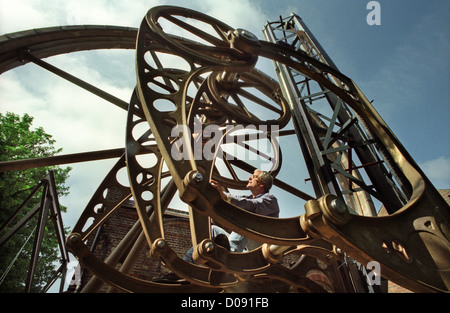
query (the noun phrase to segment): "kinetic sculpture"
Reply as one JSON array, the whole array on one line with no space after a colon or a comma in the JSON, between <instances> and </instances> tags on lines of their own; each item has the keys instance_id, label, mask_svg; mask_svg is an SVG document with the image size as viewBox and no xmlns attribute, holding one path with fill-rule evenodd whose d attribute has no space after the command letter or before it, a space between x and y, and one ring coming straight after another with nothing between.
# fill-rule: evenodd
<instances>
[{"instance_id":1,"label":"kinetic sculpture","mask_svg":"<svg viewBox=\"0 0 450 313\"><path fill-rule=\"evenodd\" d=\"M338 70L297 15L266 24L263 42L246 30L235 29L205 14L180 7L162 6L153 8L146 15L138 31L129 28L99 27L53 29L6 38L0 47L0 67L2 72L31 61L46 68L128 111L125 151L105 151L107 155L123 154L93 196L67 240L70 251L99 278L122 290L132 292L209 292L232 291L240 282L271 278L305 292L324 292L322 287L278 263L285 255L295 252L313 256L326 263L342 259L344 253L363 264L373 261L380 262L383 276L413 291L448 291L450 287L449 265L450 255L450 219L448 206L353 81ZM244 141L232 143L270 163L275 185L305 201L305 214L296 217L279 219L261 216L243 210L223 200L209 182L212 178L228 189L244 189L246 182L240 179L236 169L252 174L256 166L226 150L227 138L246 135ZM128 104L53 67L40 59L53 55L89 49L136 47L137 85ZM108 217L111 213L130 197L134 199L140 223L133 227L109 258L102 262L94 256L84 242ZM126 252L132 264L131 246L146 243L166 267L192 284L163 284L139 279L113 268ZM179 258L165 239L163 215L177 191L181 200L189 205L189 218L196 265ZM312 197L276 178L281 168L283 147L277 138L289 135L297 136L315 193ZM212 220L263 245L245 253L232 253L213 242L210 229ZM273 61L278 77L278 81L255 68L259 59ZM377 215L372 198L382 203L389 215L381 217ZM251 140L270 144L272 154L256 149ZM321 113L312 105L320 101L328 103L329 114ZM116 175L126 169L130 184L121 184ZM163 65L168 57L172 62L170 66ZM286 129L291 122L295 130Z\"/></svg>"}]
</instances>

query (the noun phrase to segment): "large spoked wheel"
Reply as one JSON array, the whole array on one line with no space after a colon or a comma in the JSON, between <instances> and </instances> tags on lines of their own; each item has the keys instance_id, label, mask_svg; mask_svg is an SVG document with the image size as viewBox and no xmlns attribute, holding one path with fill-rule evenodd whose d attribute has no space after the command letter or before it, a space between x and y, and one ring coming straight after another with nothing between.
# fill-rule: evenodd
<instances>
[{"instance_id":1,"label":"large spoked wheel","mask_svg":"<svg viewBox=\"0 0 450 313\"><path fill-rule=\"evenodd\" d=\"M240 74L236 74L236 81L226 81L223 77L224 73L213 73L207 78L209 94L212 100L218 107L218 110L225 112L239 123L247 125L278 125L280 129L286 126L289 121L290 115L288 111L287 103L281 94L279 84L261 72L253 69L251 72L245 72Z\"/></svg>"},{"instance_id":2,"label":"large spoked wheel","mask_svg":"<svg viewBox=\"0 0 450 313\"><path fill-rule=\"evenodd\" d=\"M162 44L168 47L177 54L196 60L203 65L217 65L231 69L242 71L254 66L256 59L252 56L238 51L230 47L231 39L231 33L235 30L221 21L202 13L184 8L169 6L161 6L153 8L149 11L146 17L147 24L152 37ZM180 42L179 36L189 39Z\"/></svg>"}]
</instances>

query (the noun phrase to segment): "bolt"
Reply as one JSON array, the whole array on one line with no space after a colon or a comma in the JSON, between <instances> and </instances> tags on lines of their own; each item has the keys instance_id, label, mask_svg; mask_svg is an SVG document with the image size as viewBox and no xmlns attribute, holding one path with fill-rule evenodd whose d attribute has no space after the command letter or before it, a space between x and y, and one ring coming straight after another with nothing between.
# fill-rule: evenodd
<instances>
[{"instance_id":1,"label":"bolt","mask_svg":"<svg viewBox=\"0 0 450 313\"><path fill-rule=\"evenodd\" d=\"M68 236L66 244L70 250L77 249L77 248L81 243L82 245L81 235L77 233L73 233Z\"/></svg>"},{"instance_id":2,"label":"bolt","mask_svg":"<svg viewBox=\"0 0 450 313\"><path fill-rule=\"evenodd\" d=\"M201 183L199 182L203 181L203 176L200 172L196 172L193 176L193 180L198 183Z\"/></svg>"},{"instance_id":3,"label":"bolt","mask_svg":"<svg viewBox=\"0 0 450 313\"><path fill-rule=\"evenodd\" d=\"M255 41L259 40L258 39L254 34L246 30L242 29L237 29L237 30L239 34L247 39Z\"/></svg>"},{"instance_id":4,"label":"bolt","mask_svg":"<svg viewBox=\"0 0 450 313\"><path fill-rule=\"evenodd\" d=\"M207 242L205 245L206 252L209 253L213 251L214 249L214 244L211 242Z\"/></svg>"},{"instance_id":5,"label":"bolt","mask_svg":"<svg viewBox=\"0 0 450 313\"><path fill-rule=\"evenodd\" d=\"M81 238L82 237L78 234L71 234L68 239L68 242L69 240L71 244L75 245L79 243Z\"/></svg>"},{"instance_id":6,"label":"bolt","mask_svg":"<svg viewBox=\"0 0 450 313\"><path fill-rule=\"evenodd\" d=\"M160 248L164 248L166 244L164 240L162 240L162 239L157 242L157 247Z\"/></svg>"},{"instance_id":7,"label":"bolt","mask_svg":"<svg viewBox=\"0 0 450 313\"><path fill-rule=\"evenodd\" d=\"M331 201L331 208L335 210L337 212L342 214L343 213L347 210L347 208L345 204L342 200L338 199L335 199Z\"/></svg>"}]
</instances>

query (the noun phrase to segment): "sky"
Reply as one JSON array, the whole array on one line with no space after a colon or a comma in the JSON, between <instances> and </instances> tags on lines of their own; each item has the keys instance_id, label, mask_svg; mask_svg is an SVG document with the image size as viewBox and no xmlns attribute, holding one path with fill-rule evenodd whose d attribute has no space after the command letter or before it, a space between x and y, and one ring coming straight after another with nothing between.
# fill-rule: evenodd
<instances>
[{"instance_id":1,"label":"sky","mask_svg":"<svg viewBox=\"0 0 450 313\"><path fill-rule=\"evenodd\" d=\"M50 26L87 24L128 26L138 28L148 9L156 5L167 4L187 7L210 15L236 28L246 29L263 39L261 30L266 22L276 20L293 12L301 17L342 73L352 78L361 89L408 151L438 189L450 189L450 150L449 61L450 43L449 24L450 2L445 0L428 1L418 0L380 0L381 25L368 25L366 18L369 13L366 0L297 0L279 1L231 0L227 1L205 0L162 1L158 0L88 0L75 1L49 0L0 0L0 34ZM41 126L56 139L56 148L63 148L63 153L70 153L124 147L126 112L105 101L75 87L32 64L28 64L0 75L0 112L27 113L35 117L34 127ZM47 61L128 102L135 84L134 51L94 51L51 57ZM64 218L65 226L73 225L94 192L116 161L105 160L80 164L70 164L73 169L67 184L71 187L70 195L59 201L69 209ZM281 218L302 215L302 205L296 205L291 198L282 203ZM282 178L301 189L312 193L304 178L284 172Z\"/></svg>"}]
</instances>

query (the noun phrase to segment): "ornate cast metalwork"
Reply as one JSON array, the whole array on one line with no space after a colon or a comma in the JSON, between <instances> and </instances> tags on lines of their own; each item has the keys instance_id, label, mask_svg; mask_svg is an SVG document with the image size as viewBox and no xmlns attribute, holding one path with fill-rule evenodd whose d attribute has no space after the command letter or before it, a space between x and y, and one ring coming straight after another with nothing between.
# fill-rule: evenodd
<instances>
[{"instance_id":1,"label":"ornate cast metalwork","mask_svg":"<svg viewBox=\"0 0 450 313\"><path fill-rule=\"evenodd\" d=\"M301 291L324 292L324 288L279 263L285 256L294 252L314 257L327 264L343 260L344 253L364 264L378 260L383 276L413 291L448 291L450 287L449 267L450 253L450 219L448 206L353 81L338 70L297 16L267 24L265 30L266 42L245 30L235 28L202 13L179 7L162 6L150 9L138 30L121 28L71 28L70 32L55 29L4 39L0 57L0 73L29 60L127 110L126 145L122 155L93 196L67 240L71 252L96 275L83 291L94 291L100 279L122 290L132 292L213 292L238 290L240 284L270 278ZM205 149L202 133L211 124L223 129L237 125L275 126L281 134L297 134L316 194L311 196L279 180L283 146L273 155L267 155L247 144L241 144L240 149L248 150L273 163L272 172L276 186L306 201L305 214L291 218L270 218L247 212L225 201L209 183L210 179L218 180L225 188L244 189L246 183L239 179L234 167L252 174L255 166L246 160L226 158L227 152L220 149L212 158L196 157L198 147ZM85 49L108 48L134 48L135 45L137 84L128 105L46 64L41 58ZM95 257L85 244L87 236L98 229L111 213L132 196L140 219L109 257L103 261ZM187 263L175 253L165 238L163 215L177 191L181 200L188 204L195 264ZM141 280L127 274L136 260L136 251L147 244L154 257L191 284L165 284ZM213 221L263 244L246 253L232 253L213 242L210 229ZM279 74L278 82L254 67L260 57L273 61ZM315 111L312 104L320 98L326 98L331 107L330 117ZM372 205L365 205L372 197L383 203L390 215L379 217ZM280 146L275 135L267 128L259 134L273 146ZM229 171L231 178L218 171L219 159ZM220 148L230 131L214 141ZM126 257L121 270L115 269L119 260ZM364 170L371 183L366 183L359 171ZM296 132L284 129L291 120ZM125 172L129 181L124 182L118 177ZM320 87L316 92L309 90L313 83ZM285 37L277 38L276 31L282 31ZM165 57L174 61L165 65ZM295 83L294 76L302 79Z\"/></svg>"}]
</instances>

